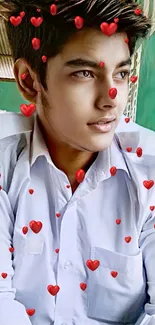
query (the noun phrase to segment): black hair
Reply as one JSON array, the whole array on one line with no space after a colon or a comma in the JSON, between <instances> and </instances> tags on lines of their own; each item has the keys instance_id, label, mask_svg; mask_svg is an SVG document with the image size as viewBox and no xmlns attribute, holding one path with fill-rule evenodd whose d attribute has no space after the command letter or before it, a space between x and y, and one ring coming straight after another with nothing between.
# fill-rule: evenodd
<instances>
[{"instance_id":1,"label":"black hair","mask_svg":"<svg viewBox=\"0 0 155 325\"><path fill-rule=\"evenodd\" d=\"M137 2L130 0L56 0L52 2L57 6L57 11L56 15L52 15L50 12L51 1L45 0L14 0L10 1L3 1L9 4L8 18L6 21L6 28L14 62L19 58L25 58L31 67L37 74L39 80L43 87L47 90L46 77L46 69L47 65L42 60L42 56L53 57L60 53L70 37L79 32L74 23L75 16L81 16L84 20L84 27L98 28L99 29L102 22L114 23L114 18L119 18L118 27L117 32L126 32L128 36L129 41L130 55L134 53L135 46L138 39L146 37L151 27L151 21L143 13L135 14L135 9L139 8ZM22 22L17 26L14 26L10 21L11 16L18 17L23 10L26 15L22 18ZM38 27L33 26L30 21L31 17L41 17L43 18L43 23ZM39 38L41 43L40 49L36 51L32 46L32 40L34 37Z\"/></svg>"}]
</instances>

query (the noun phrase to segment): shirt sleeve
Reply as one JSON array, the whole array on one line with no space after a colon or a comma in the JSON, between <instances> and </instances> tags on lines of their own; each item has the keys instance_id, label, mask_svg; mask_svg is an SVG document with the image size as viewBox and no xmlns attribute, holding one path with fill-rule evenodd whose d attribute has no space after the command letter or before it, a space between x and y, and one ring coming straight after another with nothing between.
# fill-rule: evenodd
<instances>
[{"instance_id":1,"label":"shirt sleeve","mask_svg":"<svg viewBox=\"0 0 155 325\"><path fill-rule=\"evenodd\" d=\"M8 250L12 245L13 232L14 224L14 216L8 196L4 190L0 188L0 325L33 325L30 321L29 316L27 315L25 306L23 305L15 299L16 289L12 287L12 280L14 273L12 262L12 253Z\"/></svg>"},{"instance_id":2,"label":"shirt sleeve","mask_svg":"<svg viewBox=\"0 0 155 325\"><path fill-rule=\"evenodd\" d=\"M146 273L147 283L147 291L149 299L149 300L145 305L144 315L143 313L134 325L155 325L155 209L149 216L147 220L143 226L139 239L139 246L142 251L143 256L143 260Z\"/></svg>"}]
</instances>

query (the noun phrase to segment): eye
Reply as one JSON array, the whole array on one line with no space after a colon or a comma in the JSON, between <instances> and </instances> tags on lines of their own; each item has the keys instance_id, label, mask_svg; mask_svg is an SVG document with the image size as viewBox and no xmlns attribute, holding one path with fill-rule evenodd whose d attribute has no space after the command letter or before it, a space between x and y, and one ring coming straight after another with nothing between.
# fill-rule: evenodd
<instances>
[{"instance_id":1,"label":"eye","mask_svg":"<svg viewBox=\"0 0 155 325\"><path fill-rule=\"evenodd\" d=\"M127 69L126 71L122 71L117 74L117 75L121 74L122 79L126 79L127 76L128 78L130 73Z\"/></svg>"},{"instance_id":2,"label":"eye","mask_svg":"<svg viewBox=\"0 0 155 325\"><path fill-rule=\"evenodd\" d=\"M73 76L84 77L85 78L89 78L93 76L93 73L91 71L87 70L81 70L83 71L79 71L72 73Z\"/></svg>"}]
</instances>

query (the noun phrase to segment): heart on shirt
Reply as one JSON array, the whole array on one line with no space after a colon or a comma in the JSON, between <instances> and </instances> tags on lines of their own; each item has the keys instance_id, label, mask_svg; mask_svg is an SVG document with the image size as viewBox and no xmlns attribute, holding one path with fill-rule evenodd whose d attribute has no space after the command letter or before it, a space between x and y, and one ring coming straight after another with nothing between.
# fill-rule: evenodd
<instances>
[{"instance_id":1,"label":"heart on shirt","mask_svg":"<svg viewBox=\"0 0 155 325\"><path fill-rule=\"evenodd\" d=\"M5 273L1 273L2 278L5 278L3 279L7 278L7 275L9 274Z\"/></svg>"},{"instance_id":2,"label":"heart on shirt","mask_svg":"<svg viewBox=\"0 0 155 325\"><path fill-rule=\"evenodd\" d=\"M50 294L54 296L59 292L60 288L58 285L52 286L54 285L48 285L47 289Z\"/></svg>"},{"instance_id":3,"label":"heart on shirt","mask_svg":"<svg viewBox=\"0 0 155 325\"><path fill-rule=\"evenodd\" d=\"M115 278L118 274L118 272L116 271L111 271L111 275Z\"/></svg>"},{"instance_id":4,"label":"heart on shirt","mask_svg":"<svg viewBox=\"0 0 155 325\"><path fill-rule=\"evenodd\" d=\"M152 180L147 181L149 180L145 180L143 183L144 187L149 190L150 189L153 187L154 183L154 181Z\"/></svg>"},{"instance_id":5,"label":"heart on shirt","mask_svg":"<svg viewBox=\"0 0 155 325\"><path fill-rule=\"evenodd\" d=\"M138 147L136 151L137 156L140 157L141 157L143 152L141 147Z\"/></svg>"},{"instance_id":6,"label":"heart on shirt","mask_svg":"<svg viewBox=\"0 0 155 325\"><path fill-rule=\"evenodd\" d=\"M155 206L150 206L150 210L153 211L155 208Z\"/></svg>"},{"instance_id":7,"label":"heart on shirt","mask_svg":"<svg viewBox=\"0 0 155 325\"><path fill-rule=\"evenodd\" d=\"M85 291L87 287L87 284L85 283L80 283L80 286L81 290Z\"/></svg>"},{"instance_id":8,"label":"heart on shirt","mask_svg":"<svg viewBox=\"0 0 155 325\"><path fill-rule=\"evenodd\" d=\"M122 223L121 222L121 219L117 219L116 222L118 224Z\"/></svg>"},{"instance_id":9,"label":"heart on shirt","mask_svg":"<svg viewBox=\"0 0 155 325\"><path fill-rule=\"evenodd\" d=\"M113 177L116 173L117 171L117 168L114 166L110 168L110 172Z\"/></svg>"},{"instance_id":10,"label":"heart on shirt","mask_svg":"<svg viewBox=\"0 0 155 325\"><path fill-rule=\"evenodd\" d=\"M91 260L87 260L86 263L87 267L92 271L94 271L99 267L100 263L98 260L93 260L95 261Z\"/></svg>"},{"instance_id":11,"label":"heart on shirt","mask_svg":"<svg viewBox=\"0 0 155 325\"><path fill-rule=\"evenodd\" d=\"M130 122L130 118L128 116L126 119L125 117L125 122L128 123Z\"/></svg>"},{"instance_id":12,"label":"heart on shirt","mask_svg":"<svg viewBox=\"0 0 155 325\"><path fill-rule=\"evenodd\" d=\"M26 311L29 316L33 316L35 312L35 309L26 309Z\"/></svg>"},{"instance_id":13,"label":"heart on shirt","mask_svg":"<svg viewBox=\"0 0 155 325\"><path fill-rule=\"evenodd\" d=\"M38 233L39 233L42 228L42 223L40 221L36 221L32 220L29 224L32 231L37 234Z\"/></svg>"},{"instance_id":14,"label":"heart on shirt","mask_svg":"<svg viewBox=\"0 0 155 325\"><path fill-rule=\"evenodd\" d=\"M12 247L10 247L9 250L12 254L14 252L14 248Z\"/></svg>"},{"instance_id":15,"label":"heart on shirt","mask_svg":"<svg viewBox=\"0 0 155 325\"><path fill-rule=\"evenodd\" d=\"M126 148L127 153L128 152L131 152L132 151L132 147L130 147Z\"/></svg>"},{"instance_id":16,"label":"heart on shirt","mask_svg":"<svg viewBox=\"0 0 155 325\"><path fill-rule=\"evenodd\" d=\"M131 237L129 236L127 237L125 237L125 240L128 244L131 240Z\"/></svg>"},{"instance_id":17,"label":"heart on shirt","mask_svg":"<svg viewBox=\"0 0 155 325\"><path fill-rule=\"evenodd\" d=\"M25 225L22 229L23 234L27 234L28 231L28 227L26 226Z\"/></svg>"},{"instance_id":18,"label":"heart on shirt","mask_svg":"<svg viewBox=\"0 0 155 325\"><path fill-rule=\"evenodd\" d=\"M29 193L32 195L34 192L34 190L33 189L29 189Z\"/></svg>"}]
</instances>

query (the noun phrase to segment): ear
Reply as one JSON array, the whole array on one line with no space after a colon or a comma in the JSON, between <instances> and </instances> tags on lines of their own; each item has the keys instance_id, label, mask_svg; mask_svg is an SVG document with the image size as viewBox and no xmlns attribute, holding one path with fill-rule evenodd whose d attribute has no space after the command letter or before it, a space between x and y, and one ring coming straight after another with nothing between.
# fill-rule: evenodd
<instances>
[{"instance_id":1,"label":"ear","mask_svg":"<svg viewBox=\"0 0 155 325\"><path fill-rule=\"evenodd\" d=\"M14 65L14 72L15 78L17 85L18 88L23 97L30 102L34 103L36 104L38 92L40 89L40 85L36 74L31 68L25 59L21 58L17 60ZM24 73L26 76L27 77L23 79L22 76Z\"/></svg>"}]
</instances>

